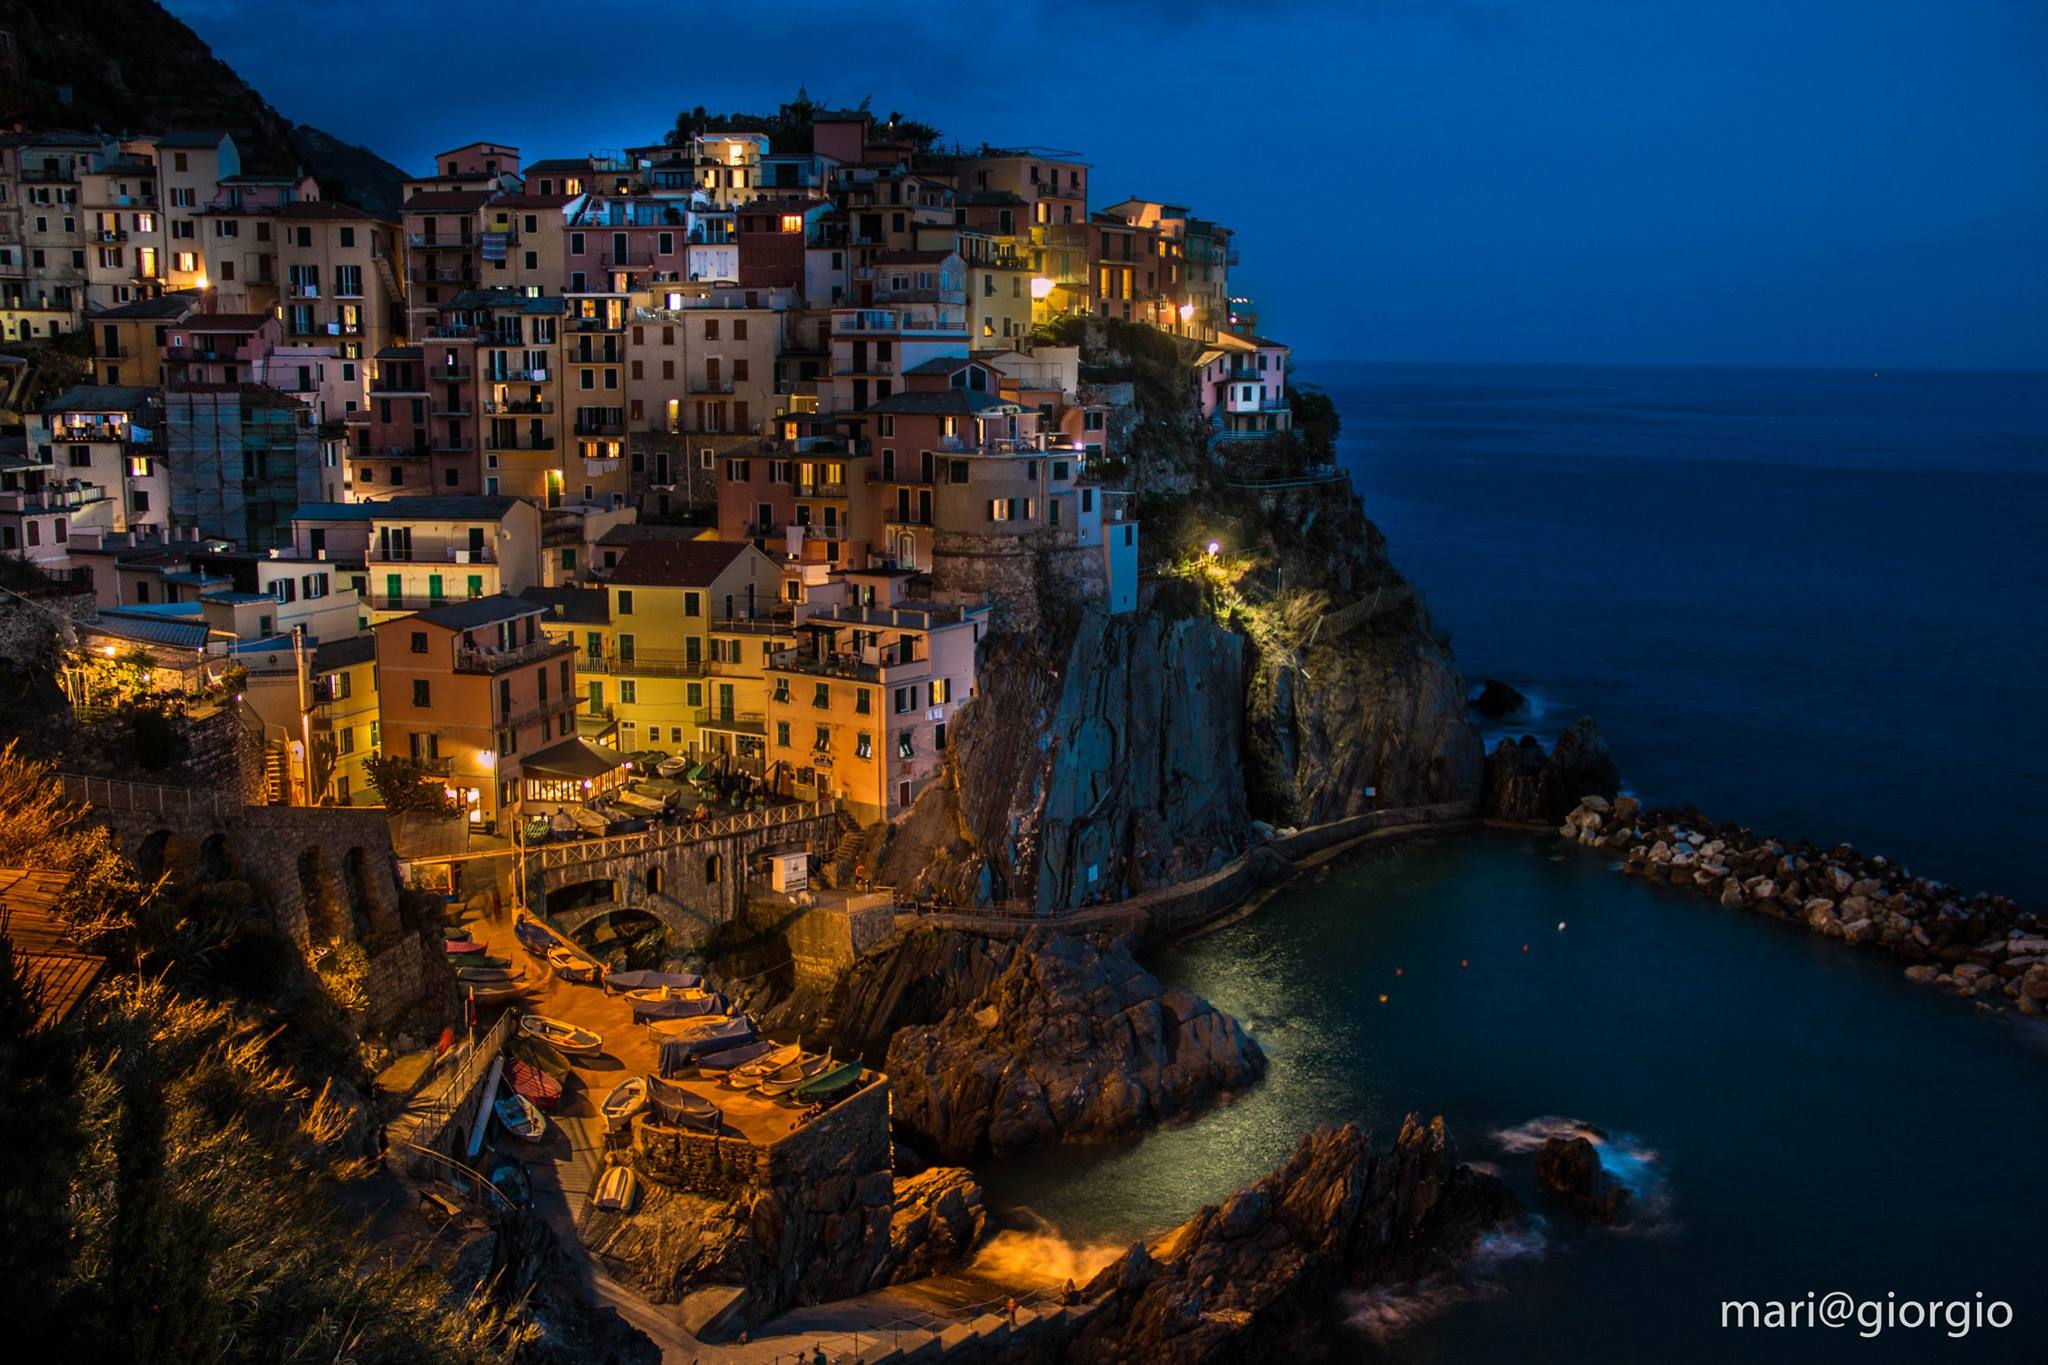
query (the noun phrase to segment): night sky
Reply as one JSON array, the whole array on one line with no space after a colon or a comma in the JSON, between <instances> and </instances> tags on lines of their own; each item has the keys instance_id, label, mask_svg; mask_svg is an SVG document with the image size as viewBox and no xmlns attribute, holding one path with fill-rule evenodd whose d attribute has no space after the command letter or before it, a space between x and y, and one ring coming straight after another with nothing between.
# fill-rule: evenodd
<instances>
[{"instance_id":1,"label":"night sky","mask_svg":"<svg viewBox=\"0 0 2048 1365\"><path fill-rule=\"evenodd\" d=\"M803 84L818 103L903 111L967 142L1032 143L1086 151L1098 206L1134 194L1179 201L1237 228L1244 259L1237 283L1259 299L1263 324L1311 359L2048 368L2048 5L2039 0L1366 0L1355 4L1081 3L1046 0L1034 5L549 3L388 0L282 6L250 0L170 0L170 6L283 112L420 170L439 149L486 136L516 143L530 160L660 139L681 107L772 109Z\"/></svg>"}]
</instances>

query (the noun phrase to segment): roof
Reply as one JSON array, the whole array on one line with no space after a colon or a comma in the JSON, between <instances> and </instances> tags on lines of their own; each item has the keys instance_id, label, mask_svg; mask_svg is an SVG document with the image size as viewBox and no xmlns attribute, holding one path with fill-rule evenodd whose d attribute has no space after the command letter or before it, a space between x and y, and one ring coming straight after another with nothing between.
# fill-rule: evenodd
<instances>
[{"instance_id":1,"label":"roof","mask_svg":"<svg viewBox=\"0 0 2048 1365\"><path fill-rule=\"evenodd\" d=\"M151 320L174 320L182 318L198 306L199 298L190 292L177 292L155 298L139 300L98 311L88 315L91 321Z\"/></svg>"},{"instance_id":2,"label":"roof","mask_svg":"<svg viewBox=\"0 0 2048 1365\"><path fill-rule=\"evenodd\" d=\"M376 653L376 639L373 633L363 632L356 635L319 644L315 650L312 665L315 671L322 672L334 671L373 661Z\"/></svg>"},{"instance_id":3,"label":"roof","mask_svg":"<svg viewBox=\"0 0 2048 1365\"><path fill-rule=\"evenodd\" d=\"M423 495L354 503L302 503L293 513L293 520L326 521L497 521L521 500L508 495Z\"/></svg>"},{"instance_id":4,"label":"roof","mask_svg":"<svg viewBox=\"0 0 2048 1365\"><path fill-rule=\"evenodd\" d=\"M388 224L395 223L396 219L364 210L354 206L331 201L292 201L275 210L280 216L290 219L359 221Z\"/></svg>"},{"instance_id":5,"label":"roof","mask_svg":"<svg viewBox=\"0 0 2048 1365\"><path fill-rule=\"evenodd\" d=\"M160 147L183 148L212 148L230 137L224 130L212 129L186 129L167 132L156 139L156 145Z\"/></svg>"},{"instance_id":6,"label":"roof","mask_svg":"<svg viewBox=\"0 0 2048 1365\"><path fill-rule=\"evenodd\" d=\"M970 366L980 365L985 369L990 368L983 362L971 357L951 357L941 356L927 360L905 371L905 375L948 375Z\"/></svg>"},{"instance_id":7,"label":"roof","mask_svg":"<svg viewBox=\"0 0 2048 1365\"><path fill-rule=\"evenodd\" d=\"M556 174L574 172L589 172L592 168L592 159L588 157L578 158L545 158L525 163L520 174L529 178L536 174Z\"/></svg>"},{"instance_id":8,"label":"roof","mask_svg":"<svg viewBox=\"0 0 2048 1365\"><path fill-rule=\"evenodd\" d=\"M543 608L547 621L577 624L609 624L609 594L601 588L547 587L529 587L520 594L523 599Z\"/></svg>"},{"instance_id":9,"label":"roof","mask_svg":"<svg viewBox=\"0 0 2048 1365\"><path fill-rule=\"evenodd\" d=\"M617 751L593 744L579 736L574 736L524 757L519 762L522 775L543 774L573 778L591 778L613 771L625 761Z\"/></svg>"},{"instance_id":10,"label":"roof","mask_svg":"<svg viewBox=\"0 0 2048 1365\"><path fill-rule=\"evenodd\" d=\"M177 620L151 619L110 615L82 622L79 628L84 632L146 644L157 644L196 650L203 647L212 634L211 628L202 623Z\"/></svg>"},{"instance_id":11,"label":"roof","mask_svg":"<svg viewBox=\"0 0 2048 1365\"><path fill-rule=\"evenodd\" d=\"M257 331L266 323L272 321L272 315L267 313L193 313L186 321L188 330L203 332L226 332L249 333Z\"/></svg>"},{"instance_id":12,"label":"roof","mask_svg":"<svg viewBox=\"0 0 2048 1365\"><path fill-rule=\"evenodd\" d=\"M924 264L939 264L957 253L949 250L928 250L926 251L904 251L884 254L876 258L876 266Z\"/></svg>"},{"instance_id":13,"label":"roof","mask_svg":"<svg viewBox=\"0 0 2048 1365\"><path fill-rule=\"evenodd\" d=\"M501 194L492 199L490 206L494 208L538 208L553 209L565 206L579 196L567 193L522 192ZM533 168L529 167L526 173L531 174Z\"/></svg>"},{"instance_id":14,"label":"roof","mask_svg":"<svg viewBox=\"0 0 2048 1365\"><path fill-rule=\"evenodd\" d=\"M533 613L536 605L521 598L500 593L489 596L455 602L417 612L412 618L457 631L464 631Z\"/></svg>"},{"instance_id":15,"label":"roof","mask_svg":"<svg viewBox=\"0 0 2048 1365\"><path fill-rule=\"evenodd\" d=\"M47 869L0 868L0 930L13 946L16 963L38 1001L38 1025L46 1028L64 1020L87 994L105 966L105 958L80 952L56 906L71 881L69 874Z\"/></svg>"},{"instance_id":16,"label":"roof","mask_svg":"<svg viewBox=\"0 0 2048 1365\"><path fill-rule=\"evenodd\" d=\"M609 575L609 581L621 586L708 587L745 552L760 553L745 541L697 540L636 540L631 543Z\"/></svg>"},{"instance_id":17,"label":"roof","mask_svg":"<svg viewBox=\"0 0 2048 1365\"><path fill-rule=\"evenodd\" d=\"M487 204L495 194L494 190L427 190L418 192L406 200L402 208L408 212L446 211L474 209ZM454 240L445 245L458 245Z\"/></svg>"},{"instance_id":18,"label":"roof","mask_svg":"<svg viewBox=\"0 0 2048 1365\"><path fill-rule=\"evenodd\" d=\"M950 387L942 391L910 391L897 393L873 403L863 411L895 414L968 415L1000 407L1017 408L1016 404L989 392Z\"/></svg>"},{"instance_id":19,"label":"roof","mask_svg":"<svg viewBox=\"0 0 2048 1365\"><path fill-rule=\"evenodd\" d=\"M156 389L140 386L83 384L74 386L38 409L40 413L135 411L156 404Z\"/></svg>"}]
</instances>

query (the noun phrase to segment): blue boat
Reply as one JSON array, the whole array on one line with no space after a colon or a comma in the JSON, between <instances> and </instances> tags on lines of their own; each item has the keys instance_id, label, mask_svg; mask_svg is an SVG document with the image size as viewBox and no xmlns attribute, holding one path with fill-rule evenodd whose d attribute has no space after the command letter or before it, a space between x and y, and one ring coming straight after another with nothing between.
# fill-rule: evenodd
<instances>
[{"instance_id":1,"label":"blue boat","mask_svg":"<svg viewBox=\"0 0 2048 1365\"><path fill-rule=\"evenodd\" d=\"M518 942L529 951L543 955L558 945L558 940L539 922L522 913L514 918L513 931Z\"/></svg>"},{"instance_id":2,"label":"blue boat","mask_svg":"<svg viewBox=\"0 0 2048 1365\"><path fill-rule=\"evenodd\" d=\"M648 970L627 970L606 973L604 983L609 990L620 991L666 987L690 989L702 986L704 979L700 976L683 972L664 972Z\"/></svg>"},{"instance_id":3,"label":"blue boat","mask_svg":"<svg viewBox=\"0 0 2048 1365\"><path fill-rule=\"evenodd\" d=\"M695 1060L700 1076L722 1078L735 1068L757 1060L775 1051L778 1046L770 1040L756 1039L744 1042L736 1042L716 1050L700 1053Z\"/></svg>"},{"instance_id":4,"label":"blue boat","mask_svg":"<svg viewBox=\"0 0 2048 1365\"><path fill-rule=\"evenodd\" d=\"M680 1019L705 1014L721 1014L729 1012L729 1004L721 994L713 993L692 999L631 1000L633 1022L642 1023L654 1020Z\"/></svg>"},{"instance_id":5,"label":"blue boat","mask_svg":"<svg viewBox=\"0 0 2048 1365\"><path fill-rule=\"evenodd\" d=\"M687 1038L659 1040L659 1075L666 1077L675 1076L695 1068L697 1057L717 1052L738 1044L752 1041L756 1035L751 1019L742 1016L721 1026Z\"/></svg>"}]
</instances>

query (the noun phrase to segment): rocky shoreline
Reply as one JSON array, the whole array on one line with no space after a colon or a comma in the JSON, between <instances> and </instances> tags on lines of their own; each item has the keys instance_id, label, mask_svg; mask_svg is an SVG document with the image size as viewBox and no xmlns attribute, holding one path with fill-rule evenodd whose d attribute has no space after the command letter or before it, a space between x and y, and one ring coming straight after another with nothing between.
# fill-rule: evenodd
<instances>
[{"instance_id":1,"label":"rocky shoreline","mask_svg":"<svg viewBox=\"0 0 2048 1365\"><path fill-rule=\"evenodd\" d=\"M1961 893L1887 859L1840 845L1830 848L1760 835L1746 827L1711 821L1693 809L1646 809L1635 798L1592 795L1578 801L1556 829L1562 839L1621 855L1623 871L1717 899L1724 907L1749 909L1852 944L1876 945L1911 964L1905 971L1910 980L1942 986L1986 1009L2012 1009L2029 1016L2048 1015L2048 922L2002 895Z\"/></svg>"}]
</instances>

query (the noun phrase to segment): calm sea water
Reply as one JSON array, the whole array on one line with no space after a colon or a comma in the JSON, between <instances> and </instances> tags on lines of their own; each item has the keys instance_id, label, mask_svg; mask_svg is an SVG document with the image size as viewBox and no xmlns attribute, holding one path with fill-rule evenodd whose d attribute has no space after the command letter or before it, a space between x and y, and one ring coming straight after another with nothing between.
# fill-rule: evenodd
<instances>
[{"instance_id":1,"label":"calm sea water","mask_svg":"<svg viewBox=\"0 0 2048 1365\"><path fill-rule=\"evenodd\" d=\"M1778 833L1857 844L1964 887L2001 891L2041 905L2048 878L2035 835L2048 779L2048 726L2040 700L2048 630L2048 374L1514 367L1330 366L1308 371L1341 405L1344 460L1402 567L1425 592L1469 679L1500 676L1537 699L1536 730L1547 735L1582 713L1596 717L1634 790Z\"/></svg>"},{"instance_id":2,"label":"calm sea water","mask_svg":"<svg viewBox=\"0 0 2048 1365\"><path fill-rule=\"evenodd\" d=\"M1357 1356L1407 1360L2037 1360L2048 1303L2037 1269L2048 1191L2034 1174L2048 1122L2048 1032L1905 984L1896 962L1616 873L1607 860L1536 837L1489 835L1421 844L1346 866L1240 923L1175 948L1154 967L1249 1022L1273 1058L1267 1081L1229 1108L1112 1153L1049 1153L982 1169L995 1196L1034 1208L1074 1241L1106 1245L1162 1229L1273 1168L1315 1122L1363 1119L1386 1137L1407 1110L1445 1114L1466 1158L1493 1163L1546 1222L1539 1237L1501 1249L1474 1295L1329 1305ZM1790 834L1851 841L1960 884L2004 889L2037 904L2044 882L2033 836L2048 753L2036 694L2048 605L2048 378L2033 376L1357 366L1312 373L1344 407L1346 463L1472 677L1503 676L1537 699L1539 733L1588 711L1599 718L1634 790ZM1898 1328L1870 1342L1838 1330L1730 1334L1717 1327L1724 1298L1797 1299L1838 1289L1863 1297L2008 1299L2017 1326L1957 1340ZM1536 1194L1526 1149L1566 1119L1609 1131L1602 1159L1638 1189L1647 1215L1627 1231L1593 1229Z\"/></svg>"}]
</instances>

